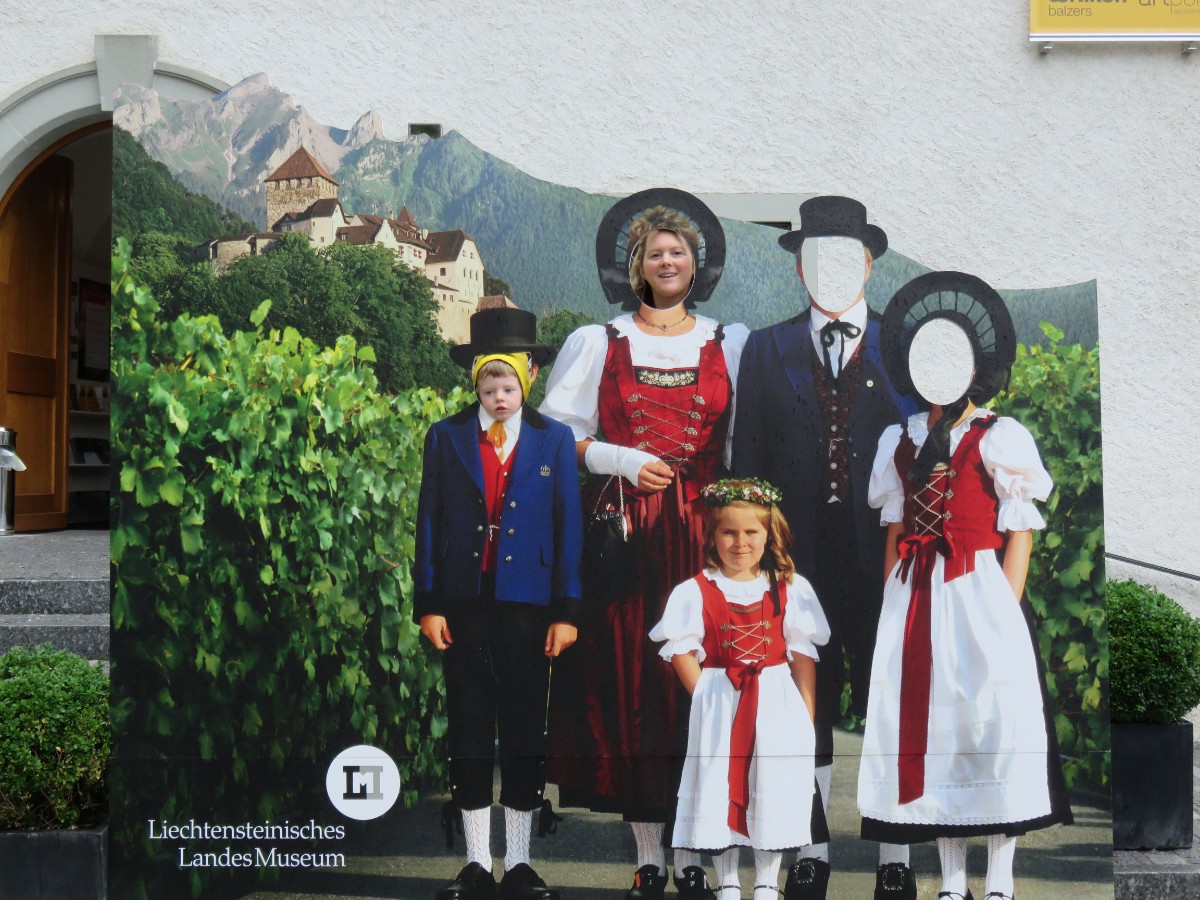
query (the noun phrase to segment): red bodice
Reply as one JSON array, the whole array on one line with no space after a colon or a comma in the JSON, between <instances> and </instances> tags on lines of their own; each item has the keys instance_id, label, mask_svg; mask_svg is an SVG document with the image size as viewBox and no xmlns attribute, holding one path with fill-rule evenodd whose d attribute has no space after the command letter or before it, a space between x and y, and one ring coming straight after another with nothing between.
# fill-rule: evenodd
<instances>
[{"instance_id":1,"label":"red bodice","mask_svg":"<svg viewBox=\"0 0 1200 900\"><path fill-rule=\"evenodd\" d=\"M774 602L768 590L758 602L748 606L730 604L712 581L702 575L696 577L701 590L703 606L705 666L728 667L757 662L761 667L786 662L786 642L783 635L783 590L779 590L781 602L778 612L774 609Z\"/></svg>"},{"instance_id":2,"label":"red bodice","mask_svg":"<svg viewBox=\"0 0 1200 900\"><path fill-rule=\"evenodd\" d=\"M727 433L732 386L722 350L723 326L718 326L714 338L701 347L698 368L664 370L633 365L628 340L609 324L607 353L599 393L599 425L605 441L653 453L677 471L685 502L698 498L700 488L718 477Z\"/></svg>"},{"instance_id":3,"label":"red bodice","mask_svg":"<svg viewBox=\"0 0 1200 900\"><path fill-rule=\"evenodd\" d=\"M949 581L974 569L974 553L982 549L997 549L1003 545L1003 536L996 528L998 501L993 480L987 471L978 448L986 432L996 421L995 416L975 420L961 440L948 465L940 462L933 470L924 486L917 490L909 484L908 477L917 456L917 448L907 434L903 435L895 455L895 466L905 486L904 539L935 540L945 560L945 580Z\"/></svg>"}]
</instances>

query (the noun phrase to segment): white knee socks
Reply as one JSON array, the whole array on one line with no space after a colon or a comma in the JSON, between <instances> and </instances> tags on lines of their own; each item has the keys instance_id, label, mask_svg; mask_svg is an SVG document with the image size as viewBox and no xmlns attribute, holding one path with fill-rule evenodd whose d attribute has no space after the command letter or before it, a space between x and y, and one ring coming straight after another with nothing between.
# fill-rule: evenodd
<instances>
[{"instance_id":1,"label":"white knee socks","mask_svg":"<svg viewBox=\"0 0 1200 900\"><path fill-rule=\"evenodd\" d=\"M879 866L898 863L906 866L910 865L910 850L908 845L880 843L879 848Z\"/></svg>"},{"instance_id":2,"label":"white knee socks","mask_svg":"<svg viewBox=\"0 0 1200 900\"><path fill-rule=\"evenodd\" d=\"M942 870L942 884L941 891L951 892L965 897L967 888L966 865L967 838L937 838L937 844Z\"/></svg>"},{"instance_id":3,"label":"white knee socks","mask_svg":"<svg viewBox=\"0 0 1200 900\"><path fill-rule=\"evenodd\" d=\"M740 848L735 846L728 849L723 852L712 857L716 874L718 887L717 894L719 900L740 900L740 883L738 877L738 869Z\"/></svg>"},{"instance_id":4,"label":"white knee socks","mask_svg":"<svg viewBox=\"0 0 1200 900\"><path fill-rule=\"evenodd\" d=\"M754 850L755 875L754 900L778 900L778 878L782 860L782 853L777 851Z\"/></svg>"},{"instance_id":5,"label":"white knee socks","mask_svg":"<svg viewBox=\"0 0 1200 900\"><path fill-rule=\"evenodd\" d=\"M682 848L676 848L673 852L673 861L674 875L679 878L683 878L683 869L692 866L702 867L701 854L693 850Z\"/></svg>"},{"instance_id":6,"label":"white knee socks","mask_svg":"<svg viewBox=\"0 0 1200 900\"><path fill-rule=\"evenodd\" d=\"M1003 835L988 835L988 864L986 884L986 892L998 892L1009 897L1015 896L1013 865L1017 839Z\"/></svg>"},{"instance_id":7,"label":"white knee socks","mask_svg":"<svg viewBox=\"0 0 1200 900\"><path fill-rule=\"evenodd\" d=\"M506 838L506 849L504 861L505 873L521 863L530 864L530 846L533 811L519 811L504 807Z\"/></svg>"},{"instance_id":8,"label":"white knee socks","mask_svg":"<svg viewBox=\"0 0 1200 900\"><path fill-rule=\"evenodd\" d=\"M492 868L492 860L490 850L491 807L487 807L477 810L461 810L466 847L468 863L477 862L490 872Z\"/></svg>"},{"instance_id":9,"label":"white knee socks","mask_svg":"<svg viewBox=\"0 0 1200 900\"><path fill-rule=\"evenodd\" d=\"M631 825L637 847L637 869L647 865L655 865L660 874L666 874L666 865L665 854L662 844L664 825L660 823L631 822Z\"/></svg>"}]
</instances>

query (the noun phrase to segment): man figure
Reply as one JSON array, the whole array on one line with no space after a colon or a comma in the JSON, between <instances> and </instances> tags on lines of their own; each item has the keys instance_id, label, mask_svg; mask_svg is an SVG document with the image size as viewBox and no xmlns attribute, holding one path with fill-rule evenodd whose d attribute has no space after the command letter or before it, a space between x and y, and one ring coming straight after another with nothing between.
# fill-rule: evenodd
<instances>
[{"instance_id":1,"label":"man figure","mask_svg":"<svg viewBox=\"0 0 1200 900\"><path fill-rule=\"evenodd\" d=\"M752 333L743 352L737 385L732 467L738 476L759 476L782 488L781 508L793 531L792 556L799 572L811 581L829 621L832 635L818 662L816 721L817 782L824 806L828 806L833 751L832 730L841 717L840 700L848 661L854 713L865 716L873 648L882 595L885 529L866 501L877 441L886 427L916 412L915 402L898 394L885 373L880 342L880 315L868 309L864 296L873 262L888 249L884 230L867 223L864 205L846 197L820 196L800 206L801 228L779 238L780 245L795 256L796 268L811 306L795 318ZM785 900L824 900L830 872L828 843L802 848L786 879ZM916 892L907 846L881 844L874 900L915 900ZM816 241L819 279L807 278L800 257L804 242Z\"/></svg>"}]
</instances>

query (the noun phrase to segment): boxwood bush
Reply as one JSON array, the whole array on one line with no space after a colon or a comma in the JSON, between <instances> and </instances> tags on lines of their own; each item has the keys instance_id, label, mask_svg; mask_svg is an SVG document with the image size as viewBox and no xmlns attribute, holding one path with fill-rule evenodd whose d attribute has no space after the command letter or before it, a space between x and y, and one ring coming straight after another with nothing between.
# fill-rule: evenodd
<instances>
[{"instance_id":1,"label":"boxwood bush","mask_svg":"<svg viewBox=\"0 0 1200 900\"><path fill-rule=\"evenodd\" d=\"M1114 722L1175 724L1200 703L1200 620L1194 619L1173 600L1150 587L1131 581L1109 582L1107 591L1111 684L1111 714Z\"/></svg>"},{"instance_id":2,"label":"boxwood bush","mask_svg":"<svg viewBox=\"0 0 1200 900\"><path fill-rule=\"evenodd\" d=\"M0 656L0 829L52 829L94 826L105 817L107 810L106 768L110 745L108 677L80 656L45 645L34 648L16 648Z\"/></svg>"}]
</instances>

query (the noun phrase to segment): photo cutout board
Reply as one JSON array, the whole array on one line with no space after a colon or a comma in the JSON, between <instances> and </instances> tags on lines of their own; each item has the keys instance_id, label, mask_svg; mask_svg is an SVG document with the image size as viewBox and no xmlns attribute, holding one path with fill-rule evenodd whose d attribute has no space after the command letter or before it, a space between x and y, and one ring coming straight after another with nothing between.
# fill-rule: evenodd
<instances>
[{"instance_id":1,"label":"photo cutout board","mask_svg":"<svg viewBox=\"0 0 1200 900\"><path fill-rule=\"evenodd\" d=\"M829 897L863 896L874 884L878 849L861 835L860 772L875 693L860 661L874 654L872 616L886 609L882 571L887 529L857 510L884 432L935 396L914 371L911 391L892 382L883 335L893 298L934 270L901 253L857 201L837 197L800 212L800 234L713 216L676 189L650 193L643 208L533 178L454 133L394 140L318 123L260 74L207 101L175 101L131 85L118 89L114 113L113 453L120 486L114 495L111 887L116 897L432 897L466 864L465 836L451 795L445 661L413 621L413 575L426 432L474 403L469 376L450 359L449 346L470 342L473 313L515 307L538 315L536 339L560 354L535 380L526 406L548 413L574 392L579 404L569 428L614 447L621 428L642 426L605 404L616 370L659 400L677 390L705 432L671 471L671 490L655 492L686 522L607 587L590 580L578 611L579 641L552 662L550 699L534 698L549 734L546 800L532 816L532 864L550 886L577 900L628 890L637 867L633 836L620 814L640 811L617 787L656 773L672 798L687 754L687 695L650 635L673 588L703 567L701 480L733 472L778 481L794 538L791 555L833 629L844 633L840 673L816 683L836 709L826 827L835 859ZM1048 673L1043 711L1059 747L1045 771L1059 770L1077 823L1031 831L1016 858L1017 890L1040 897L1056 884L1074 897L1111 897L1099 396L1095 284L996 292L1012 321L1011 377L986 407L1020 424L1054 486L1035 506L1046 522L1033 541L1022 606L1032 623L1023 645ZM628 281L630 255L651 255L645 211L658 205L682 212L681 240L697 280L680 308L642 309ZM596 701L589 710L623 743L602 748L583 709L626 670L655 679L677 725L665 729L658 711ZM619 496L606 475L583 480L584 512L622 503L638 550L661 523L632 481ZM813 304L861 293L868 313L854 328L814 329ZM817 558L841 559L869 590L858 606L837 605ZM899 341L914 359L942 359L955 339L902 322ZM858 378L843 442L828 440L830 385ZM913 843L912 868L923 886L940 877L934 843ZM806 280L796 250L807 239L832 241ZM502 877L506 816L493 806L490 850ZM596 620L636 593L639 613L602 631ZM847 467L836 504L823 494L832 454ZM844 542L818 546L818 523L840 514ZM825 468L820 479L790 485L786 471ZM861 316L863 304L853 301L820 324ZM614 656L621 635L638 644L637 658ZM981 842L971 842L969 870L982 873ZM936 262L939 248L911 248L915 258ZM874 433L861 438L856 417L866 410ZM849 214L860 233L828 223ZM922 569L915 550L901 564Z\"/></svg>"}]
</instances>

